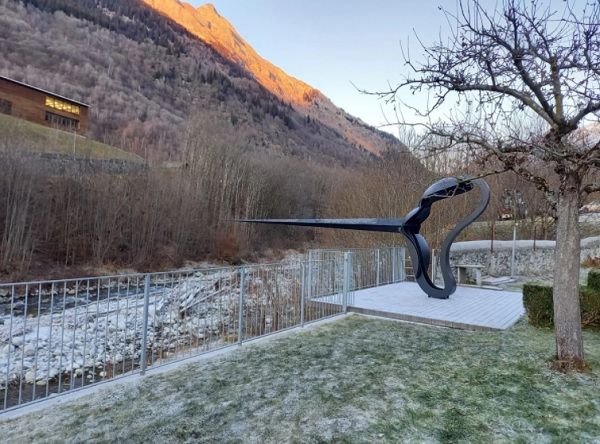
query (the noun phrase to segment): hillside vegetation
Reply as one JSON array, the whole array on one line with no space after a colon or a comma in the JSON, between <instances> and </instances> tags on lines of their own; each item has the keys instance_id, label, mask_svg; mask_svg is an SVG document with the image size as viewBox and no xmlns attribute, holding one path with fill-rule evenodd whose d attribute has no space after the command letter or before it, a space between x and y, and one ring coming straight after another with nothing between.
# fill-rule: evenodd
<instances>
[{"instance_id":1,"label":"hillside vegetation","mask_svg":"<svg viewBox=\"0 0 600 444\"><path fill-rule=\"evenodd\" d=\"M289 155L329 165L355 165L369 160L372 156L364 146L318 116L299 112L256 81L251 74L238 64L225 58L208 45L178 25L137 0L25 0L0 3L0 74L91 104L90 137L137 154L157 160L180 160L192 124L199 119L213 119L231 122L233 131L244 139L245 149L257 152L265 151L278 156ZM389 148L403 148L396 138L356 122L381 152ZM336 119L354 119L335 107L330 112L339 113Z\"/></svg>"},{"instance_id":2,"label":"hillside vegetation","mask_svg":"<svg viewBox=\"0 0 600 444\"><path fill-rule=\"evenodd\" d=\"M12 280L33 277L57 277L95 273L98 268L152 270L181 266L186 260L217 259L235 263L253 258L254 253L274 248L301 247L307 245L365 246L399 242L399 235L257 227L230 223L240 217L401 217L414 207L429 184L444 171L453 174L469 173L469 165L454 169L426 168L391 135L376 131L338 109L323 107L317 114L311 107L324 104L324 98L313 97L304 113L260 85L247 70L230 61L184 29L137 0L28 0L0 2L0 73L91 104L90 135L85 142L69 134L45 129L22 122L1 129L0 215L5 219L0 228L0 275ZM34 161L18 154L27 148L71 154L75 140L75 155L126 158L129 154L111 150L106 145L118 146L149 161L149 167L124 174L91 168L58 175L41 159ZM439 203L422 231L435 249L470 206L470 199L463 197ZM378 158L328 121L360 126L360 135L372 134L381 151ZM506 187L527 188L510 178L491 180L496 201ZM155 166L165 160L175 161L179 168L165 169ZM487 217L493 217L496 205L492 204ZM531 203L540 196L532 194Z\"/></svg>"},{"instance_id":3,"label":"hillside vegetation","mask_svg":"<svg viewBox=\"0 0 600 444\"><path fill-rule=\"evenodd\" d=\"M120 160L138 163L142 163L143 159L135 154L98 142L82 136L37 124L0 113L0 150L7 151L17 150L25 152L42 153L51 153L91 159L114 160Z\"/></svg>"},{"instance_id":4,"label":"hillside vegetation","mask_svg":"<svg viewBox=\"0 0 600 444\"><path fill-rule=\"evenodd\" d=\"M93 272L98 267L152 269L177 267L187 260L203 260L209 257L235 262L271 247L298 247L315 236L301 230L270 230L233 224L229 220L245 216L312 217L336 212L333 190L355 190L354 177L362 176L381 161L358 142L311 113L301 112L260 84L251 73L178 25L138 0L27 0L0 2L0 74L91 104L88 140L5 118L0 136L2 176L0 180L0 214L6 219L0 230L0 272L5 278L46 277ZM114 145L149 162L150 168L123 174L108 171L76 170L60 176L41 159L35 160L18 154L27 149L72 154L75 141L75 155L125 159L129 154L107 148ZM430 176L393 136L369 127L335 107L330 109L335 118L360 127L361 134L371 135L382 156L401 153L403 170L410 166L423 181ZM164 161L172 161L181 167L167 170L158 167ZM393 207L406 208L406 198Z\"/></svg>"},{"instance_id":5,"label":"hillside vegetation","mask_svg":"<svg viewBox=\"0 0 600 444\"><path fill-rule=\"evenodd\" d=\"M240 66L260 84L270 92L284 102L289 104L302 115L319 121L343 136L347 140L360 149L365 149L376 155L381 155L387 149L394 146L399 148L400 144L387 134L375 130L360 120L337 107L321 92L302 81L291 76L259 55L252 47L235 29L232 24L219 14L213 5L209 3L196 8L188 3L175 0L141 0L183 27L193 35L207 43L226 59Z\"/></svg>"}]
</instances>

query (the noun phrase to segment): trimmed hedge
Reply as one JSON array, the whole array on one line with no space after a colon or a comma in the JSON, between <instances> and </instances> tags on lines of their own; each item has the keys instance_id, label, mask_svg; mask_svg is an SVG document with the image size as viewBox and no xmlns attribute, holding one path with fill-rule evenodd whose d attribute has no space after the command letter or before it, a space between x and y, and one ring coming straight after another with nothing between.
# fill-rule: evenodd
<instances>
[{"instance_id":1,"label":"trimmed hedge","mask_svg":"<svg viewBox=\"0 0 600 444\"><path fill-rule=\"evenodd\" d=\"M593 269L589 271L588 278L588 287L589 287L595 290L600 291L600 269Z\"/></svg>"},{"instance_id":2,"label":"trimmed hedge","mask_svg":"<svg viewBox=\"0 0 600 444\"><path fill-rule=\"evenodd\" d=\"M523 288L523 300L530 324L539 327L553 327L553 291L551 286L545 284L533 283L526 283ZM600 270L592 270L588 277L588 285L580 287L580 298L582 325L588 327L595 327L600 328Z\"/></svg>"},{"instance_id":3,"label":"trimmed hedge","mask_svg":"<svg viewBox=\"0 0 600 444\"><path fill-rule=\"evenodd\" d=\"M523 301L528 317L530 324L537 327L549 327L553 326L553 292L551 286L543 284L531 283L526 283L523 288Z\"/></svg>"},{"instance_id":4,"label":"trimmed hedge","mask_svg":"<svg viewBox=\"0 0 600 444\"><path fill-rule=\"evenodd\" d=\"M588 285L587 287L582 287L580 292L581 308L582 324L585 326L595 327L600 328L600 290L592 288Z\"/></svg>"}]
</instances>

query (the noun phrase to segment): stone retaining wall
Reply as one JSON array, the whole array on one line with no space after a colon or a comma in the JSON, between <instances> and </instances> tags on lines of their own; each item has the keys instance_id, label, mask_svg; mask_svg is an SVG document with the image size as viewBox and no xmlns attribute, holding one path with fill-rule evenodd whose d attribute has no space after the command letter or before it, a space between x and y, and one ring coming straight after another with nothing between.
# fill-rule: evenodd
<instances>
[{"instance_id":1,"label":"stone retaining wall","mask_svg":"<svg viewBox=\"0 0 600 444\"><path fill-rule=\"evenodd\" d=\"M485 266L483 273L493 276L506 276L511 274L512 241L495 241L492 249L491 240L479 241L458 242L452 245L450 259L452 264L476 264ZM544 276L551 275L554 271L554 255L555 241L538 241L526 240L518 240L516 244L516 275L525 276ZM589 257L600 257L600 236L582 239L581 262Z\"/></svg>"},{"instance_id":2,"label":"stone retaining wall","mask_svg":"<svg viewBox=\"0 0 600 444\"><path fill-rule=\"evenodd\" d=\"M28 160L29 164L38 162L43 166L45 171L58 175L75 174L92 174L100 172L116 174L125 174L137 172L144 170L147 166L143 163L117 159L102 159L77 157L54 153L44 153L28 155Z\"/></svg>"}]
</instances>

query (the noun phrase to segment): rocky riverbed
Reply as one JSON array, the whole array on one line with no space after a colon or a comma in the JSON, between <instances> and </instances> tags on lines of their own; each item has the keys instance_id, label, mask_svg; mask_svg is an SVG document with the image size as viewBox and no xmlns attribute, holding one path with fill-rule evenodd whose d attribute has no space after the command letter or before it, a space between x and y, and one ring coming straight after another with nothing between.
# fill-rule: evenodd
<instances>
[{"instance_id":1,"label":"rocky riverbed","mask_svg":"<svg viewBox=\"0 0 600 444\"><path fill-rule=\"evenodd\" d=\"M144 330L144 289L136 285L131 291L95 298L75 299L68 307L64 301L69 295L59 293L52 295L47 303L53 309L36 311L40 316L6 315L0 328L0 388L23 383L45 386L63 378L70 381L78 377L85 383L112 376L120 369L126 371L139 367L144 331L147 338L147 360L168 358L191 348L214 348L236 339L239 313L240 275L237 269L216 272L201 272L188 276L170 288L155 282L150 286L147 328ZM246 278L247 295L244 306L244 315L249 323L259 323L262 332L268 332L276 314L290 319L297 314L291 300L298 285L297 276L292 273L279 276L276 283L258 273L251 273ZM39 294L32 298L40 307L46 295Z\"/></svg>"}]
</instances>

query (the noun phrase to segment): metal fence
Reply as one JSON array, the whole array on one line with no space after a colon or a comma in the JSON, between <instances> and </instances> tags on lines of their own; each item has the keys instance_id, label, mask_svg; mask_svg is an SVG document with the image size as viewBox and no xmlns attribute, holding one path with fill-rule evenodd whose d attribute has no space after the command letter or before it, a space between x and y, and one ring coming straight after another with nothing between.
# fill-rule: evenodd
<instances>
[{"instance_id":1,"label":"metal fence","mask_svg":"<svg viewBox=\"0 0 600 444\"><path fill-rule=\"evenodd\" d=\"M321 260L331 260L339 264L343 264L345 259L349 261L349 291L351 291L409 280L413 277L411 261L404 247L396 247L367 248L340 250L328 249L308 250L308 261Z\"/></svg>"},{"instance_id":2,"label":"metal fence","mask_svg":"<svg viewBox=\"0 0 600 444\"><path fill-rule=\"evenodd\" d=\"M0 284L0 410L18 407L47 397L133 373L143 374L146 369L220 348L240 344L248 340L343 313L352 302L354 290L403 280L406 275L403 249L387 248L374 250L310 251L308 261L303 261L184 271Z\"/></svg>"}]
</instances>

